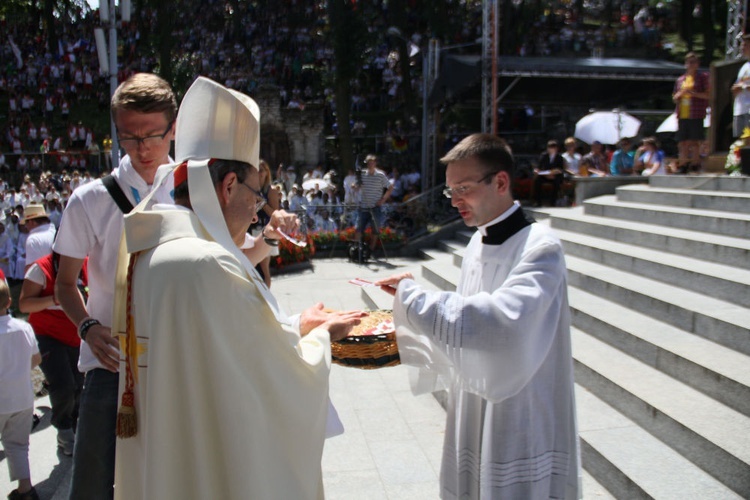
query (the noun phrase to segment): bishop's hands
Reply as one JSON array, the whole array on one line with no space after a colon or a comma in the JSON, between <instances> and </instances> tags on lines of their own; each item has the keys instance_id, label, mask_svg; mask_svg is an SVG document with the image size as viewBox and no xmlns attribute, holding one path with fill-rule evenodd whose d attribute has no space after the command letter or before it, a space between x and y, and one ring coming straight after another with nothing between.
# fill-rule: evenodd
<instances>
[{"instance_id":1,"label":"bishop's hands","mask_svg":"<svg viewBox=\"0 0 750 500\"><path fill-rule=\"evenodd\" d=\"M299 220L296 214L287 212L280 209L273 212L270 217L270 220L263 230L263 236L272 239L280 240L283 236L276 230L279 229L288 235L294 234L299 229L300 225Z\"/></svg>"},{"instance_id":2,"label":"bishop's hands","mask_svg":"<svg viewBox=\"0 0 750 500\"><path fill-rule=\"evenodd\" d=\"M119 342L116 338L112 337L110 328L102 325L95 325L90 327L86 335L86 343L89 347L92 353L102 365L106 369L112 372L118 372L120 360Z\"/></svg>"},{"instance_id":3,"label":"bishop's hands","mask_svg":"<svg viewBox=\"0 0 750 500\"><path fill-rule=\"evenodd\" d=\"M404 279L414 279L412 274L408 272L403 273L395 274L391 276L374 282L374 286L379 286L382 290L394 297L399 283Z\"/></svg>"},{"instance_id":4,"label":"bishop's hands","mask_svg":"<svg viewBox=\"0 0 750 500\"><path fill-rule=\"evenodd\" d=\"M322 327L330 332L331 341L337 341L343 339L352 329L352 328L360 323L362 318L368 315L365 311L356 310L344 311L334 311L326 310L321 302L303 311L300 316L300 332L302 336L306 335L312 330L317 327Z\"/></svg>"}]
</instances>

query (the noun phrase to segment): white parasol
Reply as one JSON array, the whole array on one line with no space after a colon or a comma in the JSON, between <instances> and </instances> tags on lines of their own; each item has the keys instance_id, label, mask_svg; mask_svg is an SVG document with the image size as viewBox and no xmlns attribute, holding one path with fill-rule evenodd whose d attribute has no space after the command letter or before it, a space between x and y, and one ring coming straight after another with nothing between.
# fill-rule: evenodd
<instances>
[{"instance_id":1,"label":"white parasol","mask_svg":"<svg viewBox=\"0 0 750 500\"><path fill-rule=\"evenodd\" d=\"M677 132L678 128L678 119L676 113L673 112L664 120L656 130L656 133L662 133ZM708 108L706 117L703 121L704 128L708 128L710 125L711 115L710 108Z\"/></svg>"},{"instance_id":2,"label":"white parasol","mask_svg":"<svg viewBox=\"0 0 750 500\"><path fill-rule=\"evenodd\" d=\"M304 191L313 190L326 190L331 188L331 184L329 184L326 180L319 178L315 178L313 179L309 179L303 182L302 187Z\"/></svg>"},{"instance_id":3,"label":"white parasol","mask_svg":"<svg viewBox=\"0 0 750 500\"><path fill-rule=\"evenodd\" d=\"M637 135L642 121L625 112L614 110L616 111L603 111L590 113L579 120L576 124L574 136L587 144L591 144L596 141L605 144L617 144L621 138L629 137L633 137Z\"/></svg>"}]
</instances>

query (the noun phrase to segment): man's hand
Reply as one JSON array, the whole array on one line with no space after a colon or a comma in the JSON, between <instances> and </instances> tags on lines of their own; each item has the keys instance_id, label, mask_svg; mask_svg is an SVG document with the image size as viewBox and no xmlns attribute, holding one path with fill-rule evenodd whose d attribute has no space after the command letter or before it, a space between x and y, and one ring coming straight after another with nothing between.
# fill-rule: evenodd
<instances>
[{"instance_id":1,"label":"man's hand","mask_svg":"<svg viewBox=\"0 0 750 500\"><path fill-rule=\"evenodd\" d=\"M406 279L414 279L412 274L408 272L396 274L389 277L374 282L374 285L379 286L382 290L391 295L395 296L396 291L397 287L401 280Z\"/></svg>"},{"instance_id":2,"label":"man's hand","mask_svg":"<svg viewBox=\"0 0 750 500\"><path fill-rule=\"evenodd\" d=\"M300 316L300 332L302 336L306 335L315 328L320 326L328 330L331 336L331 340L335 341L345 337L354 326L360 323L361 318L367 316L367 312L355 310L334 312L326 310L321 302L316 305L303 311Z\"/></svg>"},{"instance_id":3,"label":"man's hand","mask_svg":"<svg viewBox=\"0 0 750 500\"><path fill-rule=\"evenodd\" d=\"M272 213L269 222L264 230L264 235L269 238L274 239L280 239L283 237L276 230L277 228L282 230L285 234L294 234L299 228L299 220L296 214L290 213L283 210L277 210Z\"/></svg>"},{"instance_id":4,"label":"man's hand","mask_svg":"<svg viewBox=\"0 0 750 500\"><path fill-rule=\"evenodd\" d=\"M89 328L86 337L86 342L94 355L104 368L112 372L117 372L119 368L120 357L119 344L118 340L112 337L110 328L100 325L95 325Z\"/></svg>"}]
</instances>

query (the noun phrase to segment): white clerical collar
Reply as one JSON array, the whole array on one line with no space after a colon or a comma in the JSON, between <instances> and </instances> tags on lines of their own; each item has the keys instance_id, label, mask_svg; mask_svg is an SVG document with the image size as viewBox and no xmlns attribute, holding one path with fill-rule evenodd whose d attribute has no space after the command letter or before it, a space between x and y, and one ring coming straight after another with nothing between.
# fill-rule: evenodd
<instances>
[{"instance_id":1,"label":"white clerical collar","mask_svg":"<svg viewBox=\"0 0 750 500\"><path fill-rule=\"evenodd\" d=\"M487 236L487 227L491 226L500 222L506 219L511 215L518 209L520 208L520 204L518 201L514 201L513 205L499 216L485 224L476 227L482 236Z\"/></svg>"},{"instance_id":2,"label":"white clerical collar","mask_svg":"<svg viewBox=\"0 0 750 500\"><path fill-rule=\"evenodd\" d=\"M151 210L157 211L161 210L182 211L192 212L192 210L188 208L181 205L161 203L155 203ZM255 240L253 236L249 233L245 233L245 239L243 243L239 248L243 250L255 247L254 246Z\"/></svg>"}]
</instances>

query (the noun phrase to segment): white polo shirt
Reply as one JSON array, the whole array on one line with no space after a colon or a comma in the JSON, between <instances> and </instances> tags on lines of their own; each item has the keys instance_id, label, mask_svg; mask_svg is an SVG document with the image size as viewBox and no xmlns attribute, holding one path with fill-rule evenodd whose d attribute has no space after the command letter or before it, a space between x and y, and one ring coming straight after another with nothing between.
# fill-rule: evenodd
<instances>
[{"instance_id":1,"label":"white polo shirt","mask_svg":"<svg viewBox=\"0 0 750 500\"><path fill-rule=\"evenodd\" d=\"M61 255L83 260L88 255L88 278L89 298L86 306L89 316L98 320L109 328L112 324L114 301L114 283L120 240L123 229L123 214L112 198L100 178L92 182L79 186L72 194L64 211L53 249ZM148 194L151 188L135 171L130 162L129 157L125 156L113 174L128 199L135 205ZM82 341L78 366L80 372L102 367L86 343Z\"/></svg>"}]
</instances>

